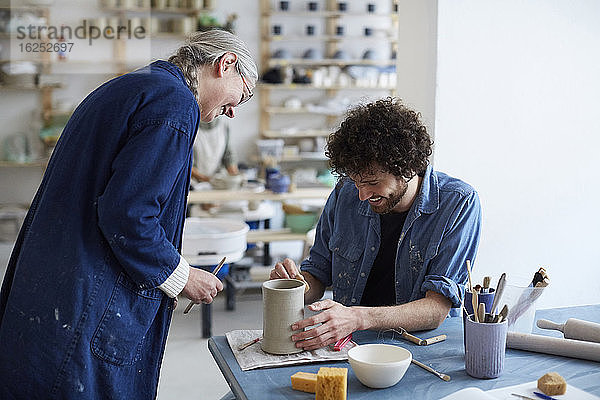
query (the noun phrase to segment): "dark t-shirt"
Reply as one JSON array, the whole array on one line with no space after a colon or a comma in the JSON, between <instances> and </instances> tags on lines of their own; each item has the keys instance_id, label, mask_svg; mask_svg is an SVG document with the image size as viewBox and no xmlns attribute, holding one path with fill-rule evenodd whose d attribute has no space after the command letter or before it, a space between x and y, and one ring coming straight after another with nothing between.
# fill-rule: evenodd
<instances>
[{"instance_id":1,"label":"dark t-shirt","mask_svg":"<svg viewBox=\"0 0 600 400\"><path fill-rule=\"evenodd\" d=\"M363 295L361 299L361 305L366 306L387 306L396 304L395 285L395 263L399 239L408 211L401 213L391 213L380 215L381 242L378 253L369 275Z\"/></svg>"}]
</instances>

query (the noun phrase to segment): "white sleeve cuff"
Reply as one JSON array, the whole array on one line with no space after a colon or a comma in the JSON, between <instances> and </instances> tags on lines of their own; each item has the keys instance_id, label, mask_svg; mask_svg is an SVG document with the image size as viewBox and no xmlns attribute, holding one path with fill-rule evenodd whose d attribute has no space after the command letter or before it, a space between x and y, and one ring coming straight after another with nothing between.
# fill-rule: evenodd
<instances>
[{"instance_id":1,"label":"white sleeve cuff","mask_svg":"<svg viewBox=\"0 0 600 400\"><path fill-rule=\"evenodd\" d=\"M187 283L189 277L190 267L189 263L180 255L180 261L178 265L171 275L162 283L159 287L168 297L173 298L180 294Z\"/></svg>"}]
</instances>

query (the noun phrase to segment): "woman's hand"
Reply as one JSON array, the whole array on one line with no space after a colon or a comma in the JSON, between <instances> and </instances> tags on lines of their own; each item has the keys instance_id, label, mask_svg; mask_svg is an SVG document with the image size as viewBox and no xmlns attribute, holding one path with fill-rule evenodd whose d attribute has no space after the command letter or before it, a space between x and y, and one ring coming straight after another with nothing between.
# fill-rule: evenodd
<instances>
[{"instance_id":1,"label":"woman's hand","mask_svg":"<svg viewBox=\"0 0 600 400\"><path fill-rule=\"evenodd\" d=\"M210 304L214 299L218 293L218 292L223 290L223 283L213 274L204 270L196 268L190 268L190 272L188 280L182 292L183 295L195 303L199 303Z\"/></svg>"}]
</instances>

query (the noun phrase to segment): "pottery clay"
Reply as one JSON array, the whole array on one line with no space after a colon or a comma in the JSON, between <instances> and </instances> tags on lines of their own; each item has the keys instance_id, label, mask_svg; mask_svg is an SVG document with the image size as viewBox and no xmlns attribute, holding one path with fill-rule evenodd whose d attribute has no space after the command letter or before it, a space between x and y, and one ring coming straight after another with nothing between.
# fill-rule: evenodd
<instances>
[{"instance_id":1,"label":"pottery clay","mask_svg":"<svg viewBox=\"0 0 600 400\"><path fill-rule=\"evenodd\" d=\"M303 351L303 348L297 348L291 338L293 332L291 326L294 322L301 321L304 317L304 292L305 286L304 282L294 279L277 279L264 282L262 286L263 304L263 338L261 342L262 350L268 353L275 354L291 354Z\"/></svg>"}]
</instances>

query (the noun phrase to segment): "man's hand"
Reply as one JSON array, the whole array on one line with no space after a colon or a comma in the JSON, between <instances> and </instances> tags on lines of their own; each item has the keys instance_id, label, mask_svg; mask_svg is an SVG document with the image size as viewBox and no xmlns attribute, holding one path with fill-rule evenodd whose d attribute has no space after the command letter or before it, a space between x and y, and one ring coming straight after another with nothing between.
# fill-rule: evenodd
<instances>
[{"instance_id":1,"label":"man's hand","mask_svg":"<svg viewBox=\"0 0 600 400\"><path fill-rule=\"evenodd\" d=\"M182 292L183 295L195 303L199 303L210 304L216 296L218 292L223 290L223 284L216 276L204 270L196 268L190 268L190 272L188 280Z\"/></svg>"},{"instance_id":2,"label":"man's hand","mask_svg":"<svg viewBox=\"0 0 600 400\"><path fill-rule=\"evenodd\" d=\"M307 283L309 288L308 292L305 293L305 303L310 303L322 298L325 290L325 286L308 272L301 272L293 260L286 258L282 262L278 262L270 272L270 279L299 278Z\"/></svg>"},{"instance_id":3,"label":"man's hand","mask_svg":"<svg viewBox=\"0 0 600 400\"><path fill-rule=\"evenodd\" d=\"M348 307L329 299L325 299L314 303L308 306L312 311L321 311L320 313L309 318L297 322L292 325L292 331L301 330L307 327L321 323L320 326L293 335L292 340L296 342L296 346L305 350L314 350L332 344L353 332L362 329L359 315L356 309Z\"/></svg>"},{"instance_id":4,"label":"man's hand","mask_svg":"<svg viewBox=\"0 0 600 400\"><path fill-rule=\"evenodd\" d=\"M270 273L270 279L278 279L291 278L293 279L300 274L300 272L294 261L288 258L287 258L280 262L276 263L274 267Z\"/></svg>"}]
</instances>

